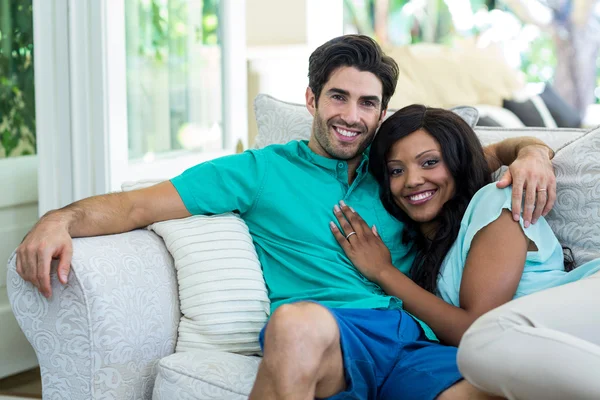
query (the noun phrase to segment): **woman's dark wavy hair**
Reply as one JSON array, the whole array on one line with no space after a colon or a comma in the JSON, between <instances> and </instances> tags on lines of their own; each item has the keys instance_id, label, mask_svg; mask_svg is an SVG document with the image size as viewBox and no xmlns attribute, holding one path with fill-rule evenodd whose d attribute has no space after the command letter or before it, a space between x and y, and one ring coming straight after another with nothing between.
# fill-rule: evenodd
<instances>
[{"instance_id":1,"label":"woman's dark wavy hair","mask_svg":"<svg viewBox=\"0 0 600 400\"><path fill-rule=\"evenodd\" d=\"M412 243L416 256L410 271L411 278L422 287L435 294L437 287L437 278L443 260L457 238L462 218L471 199L478 190L492 181L491 173L481 143L473 130L461 117L451 111L437 108L429 108L422 105L411 105L396 112L385 121L380 128L371 147L369 161L371 172L379 183L381 200L387 211L406 225L402 238L404 244ZM426 130L440 144L443 160L455 181L455 195L443 205L439 215L439 228L432 239L426 238L421 232L417 223L408 217L395 202L391 190L387 163L388 153L394 143L420 129Z\"/></svg>"},{"instance_id":2,"label":"woman's dark wavy hair","mask_svg":"<svg viewBox=\"0 0 600 400\"><path fill-rule=\"evenodd\" d=\"M309 86L313 92L317 102L323 87L329 79L332 72L340 67L353 67L359 70L373 73L382 82L382 110L386 109L387 105L395 90L398 78L399 71L397 63L390 57L385 54L377 43L369 37L364 35L344 35L333 39L318 47L309 57Z\"/></svg>"},{"instance_id":3,"label":"woman's dark wavy hair","mask_svg":"<svg viewBox=\"0 0 600 400\"><path fill-rule=\"evenodd\" d=\"M471 199L478 190L493 180L481 143L473 130L463 119L453 112L443 109L426 107L422 105L410 105L396 112L385 121L380 128L371 147L369 161L371 172L379 184L381 201L390 214L405 224L405 229L402 238L404 244L412 244L416 254L410 273L412 279L419 285L432 293L436 293L439 270L446 255L457 238L462 218ZM413 221L394 201L390 186L390 181L387 164L388 152L397 141L421 129L426 130L440 145L443 160L455 181L455 195L444 204L438 216L439 228L432 240L425 237L420 230L417 222ZM574 264L570 249L565 248L565 270L573 270Z\"/></svg>"}]
</instances>

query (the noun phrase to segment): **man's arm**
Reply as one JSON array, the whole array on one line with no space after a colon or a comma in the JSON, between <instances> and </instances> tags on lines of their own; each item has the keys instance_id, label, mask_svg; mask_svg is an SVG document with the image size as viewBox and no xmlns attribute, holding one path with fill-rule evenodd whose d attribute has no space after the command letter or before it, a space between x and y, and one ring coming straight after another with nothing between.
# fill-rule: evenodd
<instances>
[{"instance_id":1,"label":"man's arm","mask_svg":"<svg viewBox=\"0 0 600 400\"><path fill-rule=\"evenodd\" d=\"M78 201L58 210L51 211L44 215L27 235L17 250L17 271L24 280L32 282L46 298L51 296L50 277L50 264L53 258L59 258L58 275L61 282L66 283L72 256L72 237L94 236L126 232L159 221L186 217L190 215L178 193L171 182L167 181L141 190L96 196Z\"/></svg>"},{"instance_id":2,"label":"man's arm","mask_svg":"<svg viewBox=\"0 0 600 400\"><path fill-rule=\"evenodd\" d=\"M512 182L513 188L512 206L513 220L518 221L521 214L521 206L524 189L525 191L525 203L523 213L524 224L527 228L531 222L536 223L540 216L545 215L552 209L556 196L556 181L551 161L555 153L545 143L534 137L508 138L500 142L487 146L484 150L491 170L493 171L504 165L508 165L509 169L497 183L498 188L508 187Z\"/></svg>"}]
</instances>

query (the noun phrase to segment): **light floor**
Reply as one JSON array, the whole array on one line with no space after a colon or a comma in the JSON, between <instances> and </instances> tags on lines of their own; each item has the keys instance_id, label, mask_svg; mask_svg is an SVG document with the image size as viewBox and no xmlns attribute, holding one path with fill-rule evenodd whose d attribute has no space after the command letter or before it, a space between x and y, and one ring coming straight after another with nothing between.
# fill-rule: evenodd
<instances>
[{"instance_id":1,"label":"light floor","mask_svg":"<svg viewBox=\"0 0 600 400\"><path fill-rule=\"evenodd\" d=\"M12 376L0 380L0 400L5 400L42 399L42 386L39 368L28 371Z\"/></svg>"}]
</instances>

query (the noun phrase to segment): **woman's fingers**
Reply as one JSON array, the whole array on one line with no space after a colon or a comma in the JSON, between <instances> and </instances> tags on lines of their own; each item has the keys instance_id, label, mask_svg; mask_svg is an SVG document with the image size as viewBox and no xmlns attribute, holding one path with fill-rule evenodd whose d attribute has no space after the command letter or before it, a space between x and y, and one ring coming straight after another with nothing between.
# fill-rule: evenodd
<instances>
[{"instance_id":1,"label":"woman's fingers","mask_svg":"<svg viewBox=\"0 0 600 400\"><path fill-rule=\"evenodd\" d=\"M375 236L379 238L380 237L376 227L374 224L372 227L372 231Z\"/></svg>"},{"instance_id":2,"label":"woman's fingers","mask_svg":"<svg viewBox=\"0 0 600 400\"><path fill-rule=\"evenodd\" d=\"M340 203L341 209L345 217L349 222L353 230L357 232L361 237L366 233L371 231L371 229L368 225L358 213L351 207L345 204L343 200Z\"/></svg>"},{"instance_id":3,"label":"woman's fingers","mask_svg":"<svg viewBox=\"0 0 600 400\"><path fill-rule=\"evenodd\" d=\"M349 250L351 250L351 246L349 242L345 237L340 230L332 220L330 223L330 228L334 236L339 244L346 253L347 255Z\"/></svg>"},{"instance_id":4,"label":"woman's fingers","mask_svg":"<svg viewBox=\"0 0 600 400\"><path fill-rule=\"evenodd\" d=\"M346 237L348 235L352 232L356 232L353 227L347 219L341 209L338 205L334 205L334 213L341 229L341 233Z\"/></svg>"}]
</instances>

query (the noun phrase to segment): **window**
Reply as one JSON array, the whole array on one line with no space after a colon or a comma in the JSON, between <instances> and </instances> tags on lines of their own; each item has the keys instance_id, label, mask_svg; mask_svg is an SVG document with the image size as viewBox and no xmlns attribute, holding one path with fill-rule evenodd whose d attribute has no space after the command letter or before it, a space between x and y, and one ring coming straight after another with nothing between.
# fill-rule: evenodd
<instances>
[{"instance_id":1,"label":"window","mask_svg":"<svg viewBox=\"0 0 600 400\"><path fill-rule=\"evenodd\" d=\"M33 25L32 0L2 0L0 4L0 158L13 157L35 154L36 150L35 105L33 57Z\"/></svg>"},{"instance_id":2,"label":"window","mask_svg":"<svg viewBox=\"0 0 600 400\"><path fill-rule=\"evenodd\" d=\"M40 213L92 195L120 190L121 183L128 181L169 179L198 163L233 153L247 142L247 114L245 32L245 0L175 0L61 1L33 0L36 31L36 61L45 68L36 77L37 121L44 131L39 136Z\"/></svg>"},{"instance_id":3,"label":"window","mask_svg":"<svg viewBox=\"0 0 600 400\"><path fill-rule=\"evenodd\" d=\"M215 152L223 149L222 73L222 50L219 32L219 0L126 0L125 7L127 113L129 159L151 161L157 156L164 155L179 150L191 150L205 152Z\"/></svg>"}]
</instances>

